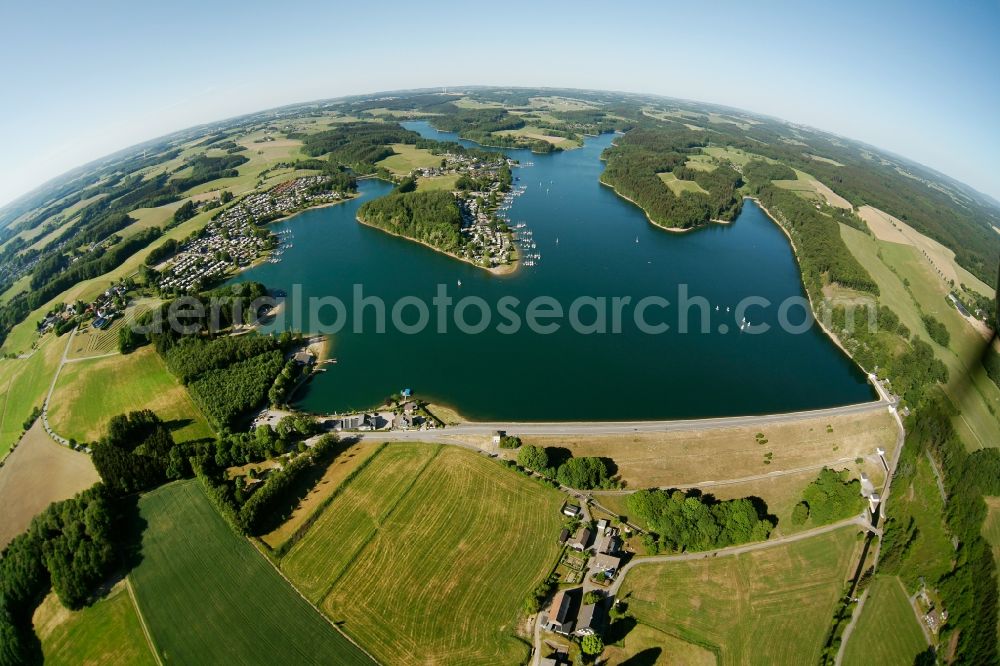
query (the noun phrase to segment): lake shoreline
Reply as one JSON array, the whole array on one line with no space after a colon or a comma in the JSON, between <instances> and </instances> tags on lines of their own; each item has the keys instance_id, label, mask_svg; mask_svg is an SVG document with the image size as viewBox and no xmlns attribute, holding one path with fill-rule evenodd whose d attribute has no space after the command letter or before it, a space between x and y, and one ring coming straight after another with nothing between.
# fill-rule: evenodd
<instances>
[{"instance_id":1,"label":"lake shoreline","mask_svg":"<svg viewBox=\"0 0 1000 666\"><path fill-rule=\"evenodd\" d=\"M826 326L822 320L811 295L803 283L803 289L805 293L814 317L814 321L818 324L821 329L842 352L854 363L860 368L867 373L867 370L861 366L845 347L839 338ZM782 223L755 197L747 195L743 198L753 201L776 226L784 233L791 247L797 266L798 264L798 250L791 235ZM801 268L799 270L801 276Z\"/></svg>"},{"instance_id":2,"label":"lake shoreline","mask_svg":"<svg viewBox=\"0 0 1000 666\"><path fill-rule=\"evenodd\" d=\"M662 225L654 221L640 204L618 191L616 187L600 179L599 182L602 186L610 188L616 196L629 202L641 210L649 223L655 227L662 230L673 233L682 234L697 231L707 227L712 224L717 224L728 225L733 224L736 220L711 219L701 224L694 226L685 228L669 227Z\"/></svg>"},{"instance_id":3,"label":"lake shoreline","mask_svg":"<svg viewBox=\"0 0 1000 666\"><path fill-rule=\"evenodd\" d=\"M520 266L520 260L516 260L511 264L507 264L500 266L487 268L468 259L455 254L433 246L423 241L402 234L396 233L370 223L359 216L354 217L358 222L368 227L385 233L389 235L416 243L446 256L488 272L493 275L500 277L505 277L513 275L517 272Z\"/></svg>"}]
</instances>

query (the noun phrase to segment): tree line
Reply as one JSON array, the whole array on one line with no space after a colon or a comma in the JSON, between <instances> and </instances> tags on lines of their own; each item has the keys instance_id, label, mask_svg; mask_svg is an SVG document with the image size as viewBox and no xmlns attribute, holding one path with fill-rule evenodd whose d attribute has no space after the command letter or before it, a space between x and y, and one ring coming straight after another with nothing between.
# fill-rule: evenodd
<instances>
[{"instance_id":1,"label":"tree line","mask_svg":"<svg viewBox=\"0 0 1000 666\"><path fill-rule=\"evenodd\" d=\"M560 451L563 460L553 465L547 448L531 445L520 446L516 463L521 467L535 472L564 486L581 490L617 488L619 484L613 479L605 459L597 457L575 457Z\"/></svg>"},{"instance_id":2,"label":"tree line","mask_svg":"<svg viewBox=\"0 0 1000 666\"><path fill-rule=\"evenodd\" d=\"M767 515L765 503L755 498L744 498L722 501L695 491L668 491L655 489L639 491L628 496L627 506L632 515L644 524L649 531L644 541L650 553L710 550L749 542L766 540L775 525L774 519Z\"/></svg>"},{"instance_id":3,"label":"tree line","mask_svg":"<svg viewBox=\"0 0 1000 666\"><path fill-rule=\"evenodd\" d=\"M879 289L877 284L849 250L841 237L838 222L825 215L812 204L793 192L768 184L756 186L756 195L764 206L775 216L792 238L804 283L815 304L822 300L822 288L826 280L856 290L878 295Z\"/></svg>"}]
</instances>

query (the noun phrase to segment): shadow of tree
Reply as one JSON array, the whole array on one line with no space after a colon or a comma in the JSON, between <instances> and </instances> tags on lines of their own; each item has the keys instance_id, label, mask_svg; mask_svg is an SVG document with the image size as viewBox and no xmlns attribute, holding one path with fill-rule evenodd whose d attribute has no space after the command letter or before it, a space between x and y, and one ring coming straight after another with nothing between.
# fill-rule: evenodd
<instances>
[{"instance_id":1,"label":"shadow of tree","mask_svg":"<svg viewBox=\"0 0 1000 666\"><path fill-rule=\"evenodd\" d=\"M654 666L658 660L663 651L661 647L652 647L644 650L626 660L621 662L621 666Z\"/></svg>"}]
</instances>

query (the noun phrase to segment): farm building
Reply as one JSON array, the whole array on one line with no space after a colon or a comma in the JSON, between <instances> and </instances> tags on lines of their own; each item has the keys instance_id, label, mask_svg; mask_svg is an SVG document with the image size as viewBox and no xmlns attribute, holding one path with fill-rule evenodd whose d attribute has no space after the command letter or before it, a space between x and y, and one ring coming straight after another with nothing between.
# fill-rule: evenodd
<instances>
[{"instance_id":1,"label":"farm building","mask_svg":"<svg viewBox=\"0 0 1000 666\"><path fill-rule=\"evenodd\" d=\"M549 614L544 623L547 629L554 632L569 635L573 630L574 622L570 613L571 608L573 604L573 598L569 590L559 590L554 597L550 609Z\"/></svg>"},{"instance_id":2,"label":"farm building","mask_svg":"<svg viewBox=\"0 0 1000 666\"><path fill-rule=\"evenodd\" d=\"M562 513L568 517L575 518L579 516L581 512L581 508L578 506L570 504L565 504L562 509Z\"/></svg>"}]
</instances>

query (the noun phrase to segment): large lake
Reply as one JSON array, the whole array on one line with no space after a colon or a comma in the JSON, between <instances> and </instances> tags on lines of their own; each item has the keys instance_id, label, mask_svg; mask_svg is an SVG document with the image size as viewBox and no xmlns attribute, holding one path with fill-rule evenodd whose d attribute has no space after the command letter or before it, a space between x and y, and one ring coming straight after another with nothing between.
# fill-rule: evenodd
<instances>
[{"instance_id":1,"label":"large lake","mask_svg":"<svg viewBox=\"0 0 1000 666\"><path fill-rule=\"evenodd\" d=\"M447 333L438 333L433 325L422 333L406 334L389 325L382 334L371 331L375 314L367 314L365 333L354 333L352 320L333 339L332 355L339 361L314 378L298 407L322 413L369 407L407 386L423 399L450 405L474 420L639 420L775 413L836 406L874 399L863 373L815 326L800 334L777 327L779 302L805 295L793 253L784 233L749 200L733 225L713 225L689 234L670 233L649 224L641 210L599 184L600 156L614 136L588 138L584 148L542 156L523 151L506 151L513 157L533 165L513 170L518 184L528 186L509 211L512 222L524 222L532 233L542 259L510 276L498 277L417 244L356 223L355 214L363 201L389 193L391 186L375 179L360 182L360 198L334 207L310 210L274 226L275 231L291 230L291 245L276 264L264 264L240 275L238 281L255 280L288 293L287 314L311 297L336 296L351 308L354 284L363 284L364 295L381 296L389 306L406 296L419 296L430 305L432 325L437 318L431 300L442 283L452 297L480 296L493 305L503 296L514 296L523 306L538 296L552 296L566 308L578 296L607 297L609 321L612 297L631 296L633 305L643 297L659 295L676 304L679 286L686 283L689 294L709 301L710 332L699 333L700 309L688 309L691 333L679 333L677 307L647 309L646 321L671 325L665 334L640 333L626 308L620 334L584 334L573 331L565 318L556 333L499 333L497 310L487 331L474 335L459 332L450 320ZM734 306L746 297L764 297L774 305L746 310L752 327L770 325L766 334L741 333ZM404 124L430 138L454 140L456 135L439 132L420 121ZM583 308L579 318L589 324L594 318L593 308ZM476 324L480 310L470 307L464 319ZM802 308L792 308L789 320L802 322ZM407 324L418 317L412 308L404 311Z\"/></svg>"}]
</instances>

